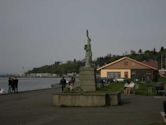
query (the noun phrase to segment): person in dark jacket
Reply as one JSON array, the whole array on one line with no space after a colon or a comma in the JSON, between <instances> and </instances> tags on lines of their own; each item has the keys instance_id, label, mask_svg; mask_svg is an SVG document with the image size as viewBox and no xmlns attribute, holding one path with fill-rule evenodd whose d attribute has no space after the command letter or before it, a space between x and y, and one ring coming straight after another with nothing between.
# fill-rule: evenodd
<instances>
[{"instance_id":1,"label":"person in dark jacket","mask_svg":"<svg viewBox=\"0 0 166 125\"><path fill-rule=\"evenodd\" d=\"M14 93L15 91L15 77L12 77L11 80L11 85L12 91L10 92Z\"/></svg>"},{"instance_id":2,"label":"person in dark jacket","mask_svg":"<svg viewBox=\"0 0 166 125\"><path fill-rule=\"evenodd\" d=\"M8 93L11 93L12 91L12 79L13 78L9 77L8 84Z\"/></svg>"},{"instance_id":3,"label":"person in dark jacket","mask_svg":"<svg viewBox=\"0 0 166 125\"><path fill-rule=\"evenodd\" d=\"M18 81L17 77L15 77L13 83L14 81L14 92L18 92Z\"/></svg>"},{"instance_id":4,"label":"person in dark jacket","mask_svg":"<svg viewBox=\"0 0 166 125\"><path fill-rule=\"evenodd\" d=\"M66 84L66 80L63 76L61 80L60 79L60 83L62 90L63 93L64 89L65 88L67 83Z\"/></svg>"}]
</instances>

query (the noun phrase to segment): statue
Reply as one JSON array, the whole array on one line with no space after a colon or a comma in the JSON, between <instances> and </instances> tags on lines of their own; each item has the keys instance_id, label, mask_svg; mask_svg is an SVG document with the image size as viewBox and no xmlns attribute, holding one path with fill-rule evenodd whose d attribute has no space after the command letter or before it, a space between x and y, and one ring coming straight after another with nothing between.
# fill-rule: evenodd
<instances>
[{"instance_id":1,"label":"statue","mask_svg":"<svg viewBox=\"0 0 166 125\"><path fill-rule=\"evenodd\" d=\"M80 81L80 85L83 90L83 91L87 92L90 91L88 92L92 92L96 91L96 79L95 75L96 77L95 69L96 68L92 67L92 56L91 43L91 39L89 38L88 29L86 32L87 38L87 42L84 47L85 53L85 67L82 67L80 70L79 77L80 75L79 79Z\"/></svg>"},{"instance_id":2,"label":"statue","mask_svg":"<svg viewBox=\"0 0 166 125\"><path fill-rule=\"evenodd\" d=\"M85 67L91 67L92 61L92 56L91 45L90 41L91 43L91 39L89 37L88 30L86 31L87 39L87 43L84 47L85 52L86 50L85 57Z\"/></svg>"}]
</instances>

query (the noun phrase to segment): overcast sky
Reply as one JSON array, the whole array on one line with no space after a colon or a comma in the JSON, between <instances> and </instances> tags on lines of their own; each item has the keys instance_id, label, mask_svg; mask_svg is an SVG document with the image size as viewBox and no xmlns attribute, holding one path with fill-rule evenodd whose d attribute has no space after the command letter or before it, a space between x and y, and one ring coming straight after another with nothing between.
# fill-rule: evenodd
<instances>
[{"instance_id":1,"label":"overcast sky","mask_svg":"<svg viewBox=\"0 0 166 125\"><path fill-rule=\"evenodd\" d=\"M48 64L52 64L56 61L63 61L76 59L79 60L83 59L85 54L84 47L86 43L86 29L89 29L89 35L92 40L92 45L93 59L102 56L104 56L110 53L115 54L119 54L121 55L127 51L133 50L137 51L141 48L143 50L153 50L155 47L157 51L162 46L166 47L166 0L0 0L0 72L17 73L30 69Z\"/></svg>"}]
</instances>

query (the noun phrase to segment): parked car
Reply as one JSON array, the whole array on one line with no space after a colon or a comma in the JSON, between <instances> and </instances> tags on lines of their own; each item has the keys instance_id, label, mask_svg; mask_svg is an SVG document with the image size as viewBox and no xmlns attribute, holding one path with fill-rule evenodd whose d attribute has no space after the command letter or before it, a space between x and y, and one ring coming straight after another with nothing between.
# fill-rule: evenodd
<instances>
[{"instance_id":1,"label":"parked car","mask_svg":"<svg viewBox=\"0 0 166 125\"><path fill-rule=\"evenodd\" d=\"M126 80L123 78L116 78L112 80L115 82L124 82Z\"/></svg>"}]
</instances>

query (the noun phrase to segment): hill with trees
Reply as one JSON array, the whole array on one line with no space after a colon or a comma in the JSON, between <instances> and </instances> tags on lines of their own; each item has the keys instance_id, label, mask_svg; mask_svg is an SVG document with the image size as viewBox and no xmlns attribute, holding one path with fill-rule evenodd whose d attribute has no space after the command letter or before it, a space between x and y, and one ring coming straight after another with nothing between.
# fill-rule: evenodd
<instances>
[{"instance_id":1,"label":"hill with trees","mask_svg":"<svg viewBox=\"0 0 166 125\"><path fill-rule=\"evenodd\" d=\"M161 61L161 57L162 55L163 59L166 59L166 48L163 47L163 45L160 49L160 51L156 51L155 47L153 50L147 50L143 52L142 49L139 49L138 52L137 52L133 50L130 51L130 54L124 53L126 54L120 55L112 55L111 53L107 55L102 57L98 57L97 59L93 61L93 65L96 67L99 67L103 65L114 61L122 57L126 56L142 62L142 61L155 60L158 62L160 68ZM25 73L28 73L26 74L33 73L45 73L58 74L60 75L70 73L79 73L79 69L85 64L84 60L78 60L74 59L73 61L68 61L65 63L64 63L57 61L54 64L50 65L45 65L40 67L34 68L31 70ZM164 66L163 68L166 68L166 64L164 63L163 62Z\"/></svg>"}]
</instances>

